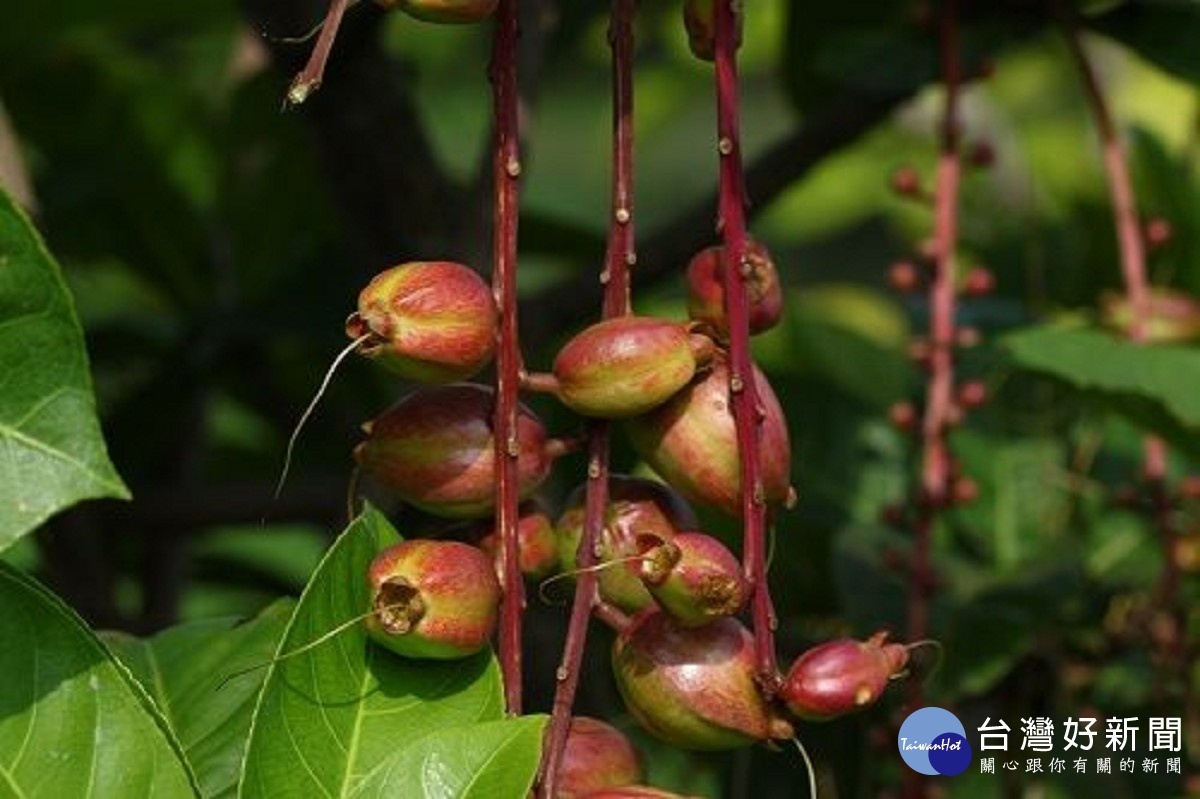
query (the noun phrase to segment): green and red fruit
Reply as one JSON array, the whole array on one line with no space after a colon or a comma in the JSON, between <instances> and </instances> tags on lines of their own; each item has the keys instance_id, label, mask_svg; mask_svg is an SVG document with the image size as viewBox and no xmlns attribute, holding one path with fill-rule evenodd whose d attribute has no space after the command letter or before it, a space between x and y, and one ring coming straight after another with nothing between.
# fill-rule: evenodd
<instances>
[{"instance_id":1,"label":"green and red fruit","mask_svg":"<svg viewBox=\"0 0 1200 799\"><path fill-rule=\"evenodd\" d=\"M729 326L725 308L725 280L726 260L723 247L715 246L704 249L691 259L687 271L689 315L693 320L709 324L723 340L729 336ZM776 268L767 247L752 240L746 250L748 274L745 279L748 300L749 320L749 331L752 335L766 331L778 324L783 311L783 294Z\"/></svg>"},{"instance_id":2,"label":"green and red fruit","mask_svg":"<svg viewBox=\"0 0 1200 799\"><path fill-rule=\"evenodd\" d=\"M486 647L496 625L501 592L491 559L479 549L461 542L419 539L398 543L380 552L372 562L367 575L373 613L365 618L368 636L381 646L406 657L421 659L454 659L469 656Z\"/></svg>"},{"instance_id":3,"label":"green and red fruit","mask_svg":"<svg viewBox=\"0 0 1200 799\"><path fill-rule=\"evenodd\" d=\"M642 537L639 541L643 556L639 566L643 582L662 609L684 626L700 626L720 617L733 616L740 611L747 598L748 587L740 562L721 542L711 536L697 532L683 532L666 541L651 537Z\"/></svg>"},{"instance_id":4,"label":"green and red fruit","mask_svg":"<svg viewBox=\"0 0 1200 799\"><path fill-rule=\"evenodd\" d=\"M432 261L406 263L388 269L373 278L359 295L358 308L346 321L346 334L354 339L369 336L357 349L359 353L376 360L400 375L423 383L447 383L471 377L491 360L494 350L497 325L497 312L491 291L481 277L467 266L453 262Z\"/></svg>"},{"instance_id":5,"label":"green and red fruit","mask_svg":"<svg viewBox=\"0 0 1200 799\"><path fill-rule=\"evenodd\" d=\"M638 754L626 736L614 727L591 717L576 716L571 719L559 773L556 799L581 799L598 791L632 785L645 778Z\"/></svg>"},{"instance_id":6,"label":"green and red fruit","mask_svg":"<svg viewBox=\"0 0 1200 799\"><path fill-rule=\"evenodd\" d=\"M601 598L629 614L653 605L654 600L640 578L639 539L649 537L656 541L669 541L679 530L695 528L696 522L694 514L686 502L667 486L657 481L614 474L609 481L609 494L604 521L597 544L597 564L621 560L600 570L597 575ZM568 572L578 569L578 550L585 518L586 486L580 486L570 496L556 526L559 554L562 570Z\"/></svg>"},{"instance_id":7,"label":"green and red fruit","mask_svg":"<svg viewBox=\"0 0 1200 799\"><path fill-rule=\"evenodd\" d=\"M690 501L718 509L732 516L741 516L741 473L736 430L731 404L729 368L725 357L715 357L711 370L696 379L667 403L651 412L626 422L631 441L638 455L675 489ZM764 415L761 426L760 461L765 500L769 503L791 503L793 496L790 481L790 445L783 411L765 376L755 366L754 383Z\"/></svg>"},{"instance_id":8,"label":"green and red fruit","mask_svg":"<svg viewBox=\"0 0 1200 799\"><path fill-rule=\"evenodd\" d=\"M1179 343L1193 341L1200 337L1200 301L1186 293L1171 289L1157 288L1149 290L1148 298L1147 317L1143 325L1144 340L1153 343ZM1133 308L1126 294L1106 293L1101 299L1101 316L1106 325L1128 335L1133 327Z\"/></svg>"},{"instance_id":9,"label":"green and red fruit","mask_svg":"<svg viewBox=\"0 0 1200 799\"><path fill-rule=\"evenodd\" d=\"M559 352L553 365L554 389L561 401L575 412L585 416L614 419L639 415L665 402L691 380L697 371L708 363L714 351L714 344L708 337L690 332L688 325L649 317L625 316L602 321L587 328L571 339Z\"/></svg>"},{"instance_id":10,"label":"green and red fruit","mask_svg":"<svg viewBox=\"0 0 1200 799\"><path fill-rule=\"evenodd\" d=\"M490 515L494 506L496 470L494 452L493 417L494 392L489 388L471 383L418 389L363 426L368 438L357 446L353 454L365 472L402 500L430 514L446 518L483 518ZM543 426L534 414L523 406L519 408L517 431L519 492L526 499L547 476L560 443L548 439Z\"/></svg>"},{"instance_id":11,"label":"green and red fruit","mask_svg":"<svg viewBox=\"0 0 1200 799\"><path fill-rule=\"evenodd\" d=\"M653 609L637 615L627 629L618 634L613 651L613 670L618 688L630 712L652 734L671 745L694 750L719 750L739 747L759 741L791 738L794 729L763 697L756 679L753 637L746 628L734 618L720 618L700 627L685 627L661 611Z\"/></svg>"},{"instance_id":12,"label":"green and red fruit","mask_svg":"<svg viewBox=\"0 0 1200 799\"><path fill-rule=\"evenodd\" d=\"M528 500L520 506L517 528L518 554L521 573L528 579L536 581L546 578L557 571L559 566L558 540L553 523L542 506L535 500ZM495 521L482 525L479 546L496 560L497 573L502 577L503 573L500 561L500 547L499 534Z\"/></svg>"},{"instance_id":13,"label":"green and red fruit","mask_svg":"<svg viewBox=\"0 0 1200 799\"><path fill-rule=\"evenodd\" d=\"M887 642L887 633L878 633L865 641L846 638L826 642L806 651L791 665L778 696L798 718L815 721L829 720L861 709L877 701L891 681L902 673L908 661L908 649L905 645Z\"/></svg>"}]
</instances>

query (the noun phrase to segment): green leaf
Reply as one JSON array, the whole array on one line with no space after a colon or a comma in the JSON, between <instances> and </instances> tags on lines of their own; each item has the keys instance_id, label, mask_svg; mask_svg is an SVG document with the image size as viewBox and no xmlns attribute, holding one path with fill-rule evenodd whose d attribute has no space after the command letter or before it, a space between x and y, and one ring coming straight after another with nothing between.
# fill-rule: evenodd
<instances>
[{"instance_id":1,"label":"green leaf","mask_svg":"<svg viewBox=\"0 0 1200 799\"><path fill-rule=\"evenodd\" d=\"M404 797L408 799L491 799L495 797L522 797L527 795L535 778L540 758L542 733L547 719L543 715L516 718L461 726L436 731L407 746L376 768L352 794L357 799L368 797Z\"/></svg>"},{"instance_id":2,"label":"green leaf","mask_svg":"<svg viewBox=\"0 0 1200 799\"><path fill-rule=\"evenodd\" d=\"M1200 428L1200 349L1165 345L1141 346L1099 331L1046 325L1028 329L1006 336L1002 342L1019 365L1032 370L1051 374L1081 389L1111 393L1116 399L1151 401L1158 404L1182 426L1194 432Z\"/></svg>"},{"instance_id":3,"label":"green leaf","mask_svg":"<svg viewBox=\"0 0 1200 799\"><path fill-rule=\"evenodd\" d=\"M1144 58L1176 76L1200 86L1200 60L1196 55L1196 33L1200 28L1200 3L1195 0L1141 0L1137 2L1126 2L1090 20L1088 24L1100 32L1128 46Z\"/></svg>"},{"instance_id":4,"label":"green leaf","mask_svg":"<svg viewBox=\"0 0 1200 799\"><path fill-rule=\"evenodd\" d=\"M241 674L237 672L269 663L292 612L293 600L286 599L276 602L253 619L240 624L238 619L213 619L179 625L146 640L112 632L102 637L151 695L177 735L205 797L234 796L255 702L267 671L263 668Z\"/></svg>"},{"instance_id":5,"label":"green leaf","mask_svg":"<svg viewBox=\"0 0 1200 799\"><path fill-rule=\"evenodd\" d=\"M361 624L355 624L312 647L301 649L364 613L371 605L365 574L376 552L400 539L381 513L368 508L339 538L312 577L299 602L266 680L253 720L240 788L243 797L350 796L370 773L402 747L442 728L501 718L502 706L499 673L490 652L464 660L440 662L407 660L370 644Z\"/></svg>"},{"instance_id":6,"label":"green leaf","mask_svg":"<svg viewBox=\"0 0 1200 799\"><path fill-rule=\"evenodd\" d=\"M83 499L98 497L128 498L128 492L109 460L96 416L83 336L59 268L25 215L8 196L0 192L0 363L5 364L0 384L0 551L58 511Z\"/></svg>"},{"instance_id":7,"label":"green leaf","mask_svg":"<svg viewBox=\"0 0 1200 799\"><path fill-rule=\"evenodd\" d=\"M0 670L5 684L0 693L0 796L72 798L187 797L198 795L179 745L141 687L69 608L30 578L0 562Z\"/></svg>"}]
</instances>

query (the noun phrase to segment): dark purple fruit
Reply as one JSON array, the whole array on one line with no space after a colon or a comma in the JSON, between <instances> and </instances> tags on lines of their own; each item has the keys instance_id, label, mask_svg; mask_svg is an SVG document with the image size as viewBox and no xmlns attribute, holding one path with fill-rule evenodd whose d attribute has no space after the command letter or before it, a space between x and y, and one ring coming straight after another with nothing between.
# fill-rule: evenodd
<instances>
[{"instance_id":1,"label":"dark purple fruit","mask_svg":"<svg viewBox=\"0 0 1200 799\"><path fill-rule=\"evenodd\" d=\"M493 356L497 324L497 314L494 299L488 286L478 274L462 264L440 261L404 263L380 273L359 293L358 310L347 319L346 332L352 338L370 335L358 348L358 352L376 360L400 375L423 383L447 383L468 378L484 367Z\"/></svg>"},{"instance_id":2,"label":"dark purple fruit","mask_svg":"<svg viewBox=\"0 0 1200 799\"><path fill-rule=\"evenodd\" d=\"M667 541L651 537L641 539L643 559L640 564L640 573L643 581L661 608L683 626L700 626L720 617L736 615L747 599L748 587L741 565L736 557L717 539L699 532L684 532Z\"/></svg>"},{"instance_id":3,"label":"dark purple fruit","mask_svg":"<svg viewBox=\"0 0 1200 799\"><path fill-rule=\"evenodd\" d=\"M558 541L552 522L541 505L534 499L520 505L517 529L518 555L521 573L529 580L540 580L556 572L559 565ZM481 529L482 536L479 540L479 546L496 560L497 571L502 580L503 571L500 561L500 543L495 521L484 524Z\"/></svg>"},{"instance_id":4,"label":"dark purple fruit","mask_svg":"<svg viewBox=\"0 0 1200 799\"><path fill-rule=\"evenodd\" d=\"M559 773L556 799L581 799L597 791L635 784L645 778L637 752L624 734L607 723L585 716L576 716L571 719Z\"/></svg>"},{"instance_id":5,"label":"dark purple fruit","mask_svg":"<svg viewBox=\"0 0 1200 799\"><path fill-rule=\"evenodd\" d=\"M701 627L684 627L662 611L647 610L633 619L630 627L617 636L612 653L613 670L620 693L631 713L649 732L668 743L685 749L714 750L734 748L759 741L792 737L793 727L766 702L756 681L753 637L741 623L731 618L721 618Z\"/></svg>"},{"instance_id":6,"label":"dark purple fruit","mask_svg":"<svg viewBox=\"0 0 1200 799\"><path fill-rule=\"evenodd\" d=\"M627 427L634 450L668 483L690 501L716 508L732 516L741 516L741 473L735 424L731 404L728 366L725 357L715 357L712 370L698 378L664 405L647 414L628 421ZM772 503L788 503L792 495L790 484L790 444L783 412L765 376L755 366L754 373L755 386L764 412L759 450L765 501Z\"/></svg>"},{"instance_id":7,"label":"dark purple fruit","mask_svg":"<svg viewBox=\"0 0 1200 799\"><path fill-rule=\"evenodd\" d=\"M495 464L492 428L493 390L473 383L447 386L421 389L410 394L363 427L369 437L355 448L355 456L364 471L403 500L427 512L444 518L482 518L491 514L495 502ZM543 426L533 413L522 406L518 415L517 435L520 494L526 499L547 476L555 453L554 442L548 441Z\"/></svg>"},{"instance_id":8,"label":"dark purple fruit","mask_svg":"<svg viewBox=\"0 0 1200 799\"><path fill-rule=\"evenodd\" d=\"M698 369L711 359L714 347L711 338L689 332L688 325L649 317L625 316L602 321L585 329L569 341L558 353L553 368L558 396L565 405L580 415L614 419L638 415L662 404L690 381Z\"/></svg>"},{"instance_id":9,"label":"dark purple fruit","mask_svg":"<svg viewBox=\"0 0 1200 799\"><path fill-rule=\"evenodd\" d=\"M728 338L729 326L725 308L725 266L724 247L715 246L704 249L692 258L687 270L688 292L688 312L691 319L709 324L721 338ZM749 317L749 331L752 335L766 331L777 325L782 315L783 295L775 265L767 248L758 242L750 241L746 252L749 271L746 280Z\"/></svg>"},{"instance_id":10,"label":"dark purple fruit","mask_svg":"<svg viewBox=\"0 0 1200 799\"><path fill-rule=\"evenodd\" d=\"M678 530L696 528L696 518L687 503L668 487L657 481L613 474L609 482L609 499L598 543L597 563L602 563L627 558L631 559L605 567L598 572L599 591L603 599L628 613L634 613L653 604L653 599L640 578L639 537L647 536L659 541L671 540ZM585 487L581 486L568 497L567 505L556 526L561 569L568 572L578 569L578 549L585 517Z\"/></svg>"},{"instance_id":11,"label":"dark purple fruit","mask_svg":"<svg viewBox=\"0 0 1200 799\"><path fill-rule=\"evenodd\" d=\"M823 643L803 653L789 669L779 695L790 711L800 718L817 721L832 719L861 709L877 701L890 681L902 672L908 662L908 648L902 644L886 642L886 633L878 633L865 641L838 639Z\"/></svg>"},{"instance_id":12,"label":"dark purple fruit","mask_svg":"<svg viewBox=\"0 0 1200 799\"><path fill-rule=\"evenodd\" d=\"M415 539L397 544L382 551L372 562L367 575L374 613L366 618L367 633L372 640L390 650L406 657L424 659L451 659L469 656L485 648L496 625L501 592L491 559L479 549L460 542L422 539Z\"/></svg>"}]
</instances>

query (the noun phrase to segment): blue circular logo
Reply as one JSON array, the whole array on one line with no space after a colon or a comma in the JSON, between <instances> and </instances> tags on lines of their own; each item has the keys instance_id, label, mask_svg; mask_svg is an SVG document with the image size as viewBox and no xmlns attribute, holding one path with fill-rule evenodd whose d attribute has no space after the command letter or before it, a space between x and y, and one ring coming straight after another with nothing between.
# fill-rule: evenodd
<instances>
[{"instance_id":1,"label":"blue circular logo","mask_svg":"<svg viewBox=\"0 0 1200 799\"><path fill-rule=\"evenodd\" d=\"M915 771L928 775L954 776L963 772L971 763L972 749L966 737L966 731L960 720L949 711L936 707L927 707L916 710L908 716L901 726L898 736L898 749L905 763Z\"/></svg>"}]
</instances>

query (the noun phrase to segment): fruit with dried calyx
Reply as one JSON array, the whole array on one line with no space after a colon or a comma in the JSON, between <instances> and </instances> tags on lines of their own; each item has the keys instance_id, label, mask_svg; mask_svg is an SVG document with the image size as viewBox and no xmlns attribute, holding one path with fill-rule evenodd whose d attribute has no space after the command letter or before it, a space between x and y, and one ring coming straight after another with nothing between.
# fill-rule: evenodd
<instances>
[{"instance_id":1,"label":"fruit with dried calyx","mask_svg":"<svg viewBox=\"0 0 1200 799\"><path fill-rule=\"evenodd\" d=\"M433 515L449 518L485 518L494 508L496 471L494 454L493 417L494 391L490 388L470 383L418 389L363 426L368 436L353 452L363 471L402 500ZM553 459L565 451L564 442L548 438L542 423L523 405L519 409L516 436L519 492L526 499L548 475Z\"/></svg>"},{"instance_id":2,"label":"fruit with dried calyx","mask_svg":"<svg viewBox=\"0 0 1200 799\"><path fill-rule=\"evenodd\" d=\"M685 627L660 610L651 609L637 615L617 636L612 653L613 671L619 690L630 712L651 734L672 745L695 750L717 750L735 748L756 742L793 737L793 727L764 699L756 679L753 636L734 618L721 618L699 627Z\"/></svg>"},{"instance_id":3,"label":"fruit with dried calyx","mask_svg":"<svg viewBox=\"0 0 1200 799\"><path fill-rule=\"evenodd\" d=\"M654 600L641 579L638 542L640 536L648 536L658 541L669 541L679 530L694 529L697 523L693 511L677 493L658 481L613 474L609 480L608 500L597 544L596 563L607 564L597 572L600 597L629 614L652 605ZM562 571L569 573L578 568L578 553L586 512L586 486L579 486L570 496L555 528Z\"/></svg>"},{"instance_id":4,"label":"fruit with dried calyx","mask_svg":"<svg viewBox=\"0 0 1200 799\"><path fill-rule=\"evenodd\" d=\"M443 261L403 263L376 275L360 293L357 310L346 321L346 333L353 339L368 337L356 348L359 353L375 360L404 377L424 383L447 383L468 378L487 365L493 356L498 318L492 291L478 274L462 264Z\"/></svg>"},{"instance_id":5,"label":"fruit with dried calyx","mask_svg":"<svg viewBox=\"0 0 1200 799\"><path fill-rule=\"evenodd\" d=\"M365 618L366 629L371 640L390 650L406 657L422 659L452 659L470 656L486 647L497 621L501 591L491 559L479 549L462 542L416 539L399 543L380 552L371 563L367 577L373 613Z\"/></svg>"},{"instance_id":6,"label":"fruit with dried calyx","mask_svg":"<svg viewBox=\"0 0 1200 799\"><path fill-rule=\"evenodd\" d=\"M741 468L730 391L730 374L727 359L718 353L710 371L694 380L667 403L646 414L627 421L626 427L635 451L668 483L690 501L718 509L732 516L742 515ZM789 504L795 499L790 483L790 445L783 411L765 376L754 366L754 383L763 414L759 444L764 502Z\"/></svg>"},{"instance_id":7,"label":"fruit with dried calyx","mask_svg":"<svg viewBox=\"0 0 1200 799\"><path fill-rule=\"evenodd\" d=\"M626 736L614 727L602 721L586 716L575 716L570 720L562 761L558 775L556 799L581 799L597 791L632 785L644 779L643 769L637 752Z\"/></svg>"},{"instance_id":8,"label":"fruit with dried calyx","mask_svg":"<svg viewBox=\"0 0 1200 799\"><path fill-rule=\"evenodd\" d=\"M705 248L691 259L687 271L688 299L688 312L691 319L710 325L723 340L729 336L729 326L725 308L725 279L726 261L724 248L720 246ZM782 315L783 295L777 271L770 253L764 245L755 241L748 241L743 269L748 305L749 332L753 335L770 329L777 325Z\"/></svg>"},{"instance_id":9,"label":"fruit with dried calyx","mask_svg":"<svg viewBox=\"0 0 1200 799\"><path fill-rule=\"evenodd\" d=\"M663 610L684 626L700 626L720 617L736 615L747 599L748 587L740 562L723 544L711 536L697 532L681 532L668 541L651 536L638 537L642 558L639 562L639 574L650 593Z\"/></svg>"},{"instance_id":10,"label":"fruit with dried calyx","mask_svg":"<svg viewBox=\"0 0 1200 799\"><path fill-rule=\"evenodd\" d=\"M887 632L880 632L863 641L846 638L829 641L818 645L801 654L789 669L778 696L793 714L803 719L818 721L832 719L861 709L877 701L891 681L902 674L908 662L909 646L887 642Z\"/></svg>"},{"instance_id":11,"label":"fruit with dried calyx","mask_svg":"<svg viewBox=\"0 0 1200 799\"><path fill-rule=\"evenodd\" d=\"M583 330L564 345L555 359L552 376L527 376L526 387L554 392L566 406L580 415L612 419L626 418L646 412L666 401L692 379L711 359L715 346L711 338L691 331L688 325L651 317L625 316L602 321Z\"/></svg>"}]
</instances>

